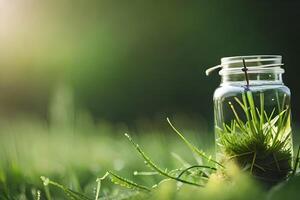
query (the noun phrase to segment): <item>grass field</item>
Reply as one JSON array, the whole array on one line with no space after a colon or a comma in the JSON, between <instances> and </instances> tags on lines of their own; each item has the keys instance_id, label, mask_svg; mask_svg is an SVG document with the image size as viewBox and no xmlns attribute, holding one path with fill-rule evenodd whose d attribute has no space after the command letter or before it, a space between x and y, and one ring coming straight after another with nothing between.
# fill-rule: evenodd
<instances>
[{"instance_id":1,"label":"grass field","mask_svg":"<svg viewBox=\"0 0 300 200\"><path fill-rule=\"evenodd\" d=\"M199 171L191 169L188 176L182 176L182 179L206 185L201 187L183 183L161 175L145 164L141 155L123 133L128 132L143 151L164 173L176 175L185 168L196 165L208 164L200 156L191 152L189 148L170 127L166 121L164 128L156 128L150 125L133 131L122 125L113 125L104 122L94 123L87 117L79 120L71 125L63 124L48 123L29 117L21 117L17 119L0 121L0 199L118 199L284 199L297 199L299 195L300 181L300 175L295 177L270 189L266 189L254 180L248 174L241 172L234 164L228 165L222 173L206 170L209 176L199 182L197 178L188 178L199 175ZM194 129L187 123L184 127L175 121L175 126L183 132L186 138L196 146L206 151L208 155L213 155L214 144L213 135L200 127ZM118 179L118 175L137 183L137 187L131 182L127 183L122 179ZM103 177L108 170L112 173L103 180L97 179ZM294 143L299 144L297 136ZM124 185L129 188L119 186ZM114 184L111 180L118 183Z\"/></svg>"}]
</instances>

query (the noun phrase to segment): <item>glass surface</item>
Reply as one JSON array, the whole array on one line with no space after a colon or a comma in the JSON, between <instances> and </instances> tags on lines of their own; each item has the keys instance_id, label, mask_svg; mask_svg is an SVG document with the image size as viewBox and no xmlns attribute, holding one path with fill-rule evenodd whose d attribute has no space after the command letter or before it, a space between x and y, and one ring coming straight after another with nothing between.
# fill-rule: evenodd
<instances>
[{"instance_id":1,"label":"glass surface","mask_svg":"<svg viewBox=\"0 0 300 200\"><path fill-rule=\"evenodd\" d=\"M281 73L273 73L256 70L256 73L246 74L241 73L237 74L232 74L228 73L222 76L222 81L220 87L215 90L214 97L215 131L217 153L217 160L224 164L229 161L235 161L243 170L248 171L260 180L272 185L286 178L292 169L292 163L293 149L290 116L290 90L282 83ZM247 85L246 78L247 74L249 81L249 85Z\"/></svg>"}]
</instances>

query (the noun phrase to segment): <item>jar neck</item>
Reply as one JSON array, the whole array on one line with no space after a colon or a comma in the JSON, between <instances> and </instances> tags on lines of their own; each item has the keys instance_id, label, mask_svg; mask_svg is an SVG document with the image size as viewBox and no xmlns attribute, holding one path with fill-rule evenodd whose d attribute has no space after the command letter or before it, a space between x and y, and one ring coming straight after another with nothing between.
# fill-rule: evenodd
<instances>
[{"instance_id":1,"label":"jar neck","mask_svg":"<svg viewBox=\"0 0 300 200\"><path fill-rule=\"evenodd\" d=\"M250 86L257 85L266 85L264 84L273 85L281 85L283 84L282 77L282 73L250 73L248 74L249 84ZM242 86L247 84L246 79L244 74L225 74L227 75L222 75L221 81L221 85L235 85Z\"/></svg>"}]
</instances>

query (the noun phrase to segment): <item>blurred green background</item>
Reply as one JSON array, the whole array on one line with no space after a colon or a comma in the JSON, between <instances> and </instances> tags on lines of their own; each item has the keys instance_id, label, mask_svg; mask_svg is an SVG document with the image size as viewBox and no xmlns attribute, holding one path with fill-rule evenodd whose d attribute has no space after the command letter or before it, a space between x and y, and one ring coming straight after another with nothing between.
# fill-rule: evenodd
<instances>
[{"instance_id":1,"label":"blurred green background","mask_svg":"<svg viewBox=\"0 0 300 200\"><path fill-rule=\"evenodd\" d=\"M46 120L50 119L49 108L53 101L59 101L58 93L63 95L67 105L75 108L75 117L77 109L83 109L91 113L94 120L102 119L114 122L124 122L131 124L140 119L155 119L164 121L166 116L185 115L210 123L212 119L212 97L214 89L218 86L220 77L216 73L208 78L204 73L205 69L218 64L221 57L237 55L262 54L283 54L286 72L284 82L292 89L294 121L298 120L300 107L298 103L300 99L298 90L300 41L299 34L300 4L297 0L223 1L108 1L58 0L44 1L0 0L0 111L2 117L10 117L22 113L33 115ZM52 109L68 109L64 107Z\"/></svg>"},{"instance_id":2,"label":"blurred green background","mask_svg":"<svg viewBox=\"0 0 300 200\"><path fill-rule=\"evenodd\" d=\"M299 84L300 22L300 1L294 0L243 0L152 1L70 0L0 0L0 199L36 199L37 191L41 191L41 199L45 199L46 193L39 177L44 175L74 190L91 197L95 196L96 177L100 177L108 170L113 170L125 177L150 186L160 181L161 177L141 177L133 175L134 170L143 171L148 169L122 135L128 131L162 169L177 169L187 162L189 166L196 162L201 164L172 132L166 121L166 117L170 117L178 129L183 130L185 136L201 149L205 150L209 155L214 155L213 113L212 96L220 81L220 77L215 73L209 77L205 77L205 69L220 63L220 58L226 56L260 54L282 54L285 69L284 82L291 88L294 126L299 122L300 100ZM226 184L212 184L205 190L197 190L197 194L192 190L182 191L186 195L194 194L195 198L214 199L241 199L241 195L252 199L258 186L242 179L239 190ZM295 199L298 194L299 176L297 182L291 184L294 192L275 194L279 198L290 195ZM102 197L115 193L115 188L106 181L100 195ZM177 194L176 185L173 189L162 187L161 191L172 195L166 198L159 192L161 199L174 199L173 192ZM51 187L50 191L54 199L61 199L65 197L61 191ZM298 129L294 129L295 148L300 140ZM263 199L264 192L256 199Z\"/></svg>"}]
</instances>

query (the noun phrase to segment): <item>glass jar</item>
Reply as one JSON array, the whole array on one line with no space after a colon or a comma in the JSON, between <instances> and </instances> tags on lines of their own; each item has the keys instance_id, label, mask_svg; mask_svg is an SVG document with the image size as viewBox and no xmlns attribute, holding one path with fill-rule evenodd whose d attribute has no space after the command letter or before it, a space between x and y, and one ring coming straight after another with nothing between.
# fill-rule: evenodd
<instances>
[{"instance_id":1,"label":"glass jar","mask_svg":"<svg viewBox=\"0 0 300 200\"><path fill-rule=\"evenodd\" d=\"M207 74L215 69L220 68L221 83L214 93L214 107L215 125L216 147L217 160L223 164L233 159L240 166L242 170L248 171L258 179L268 183L273 184L285 179L291 172L292 168L293 152L291 125L290 91L288 87L283 84L282 77L284 70L282 67L282 56L272 55L256 55L254 56L248 56L226 57L221 59L221 65L212 68L207 70Z\"/></svg>"}]
</instances>

